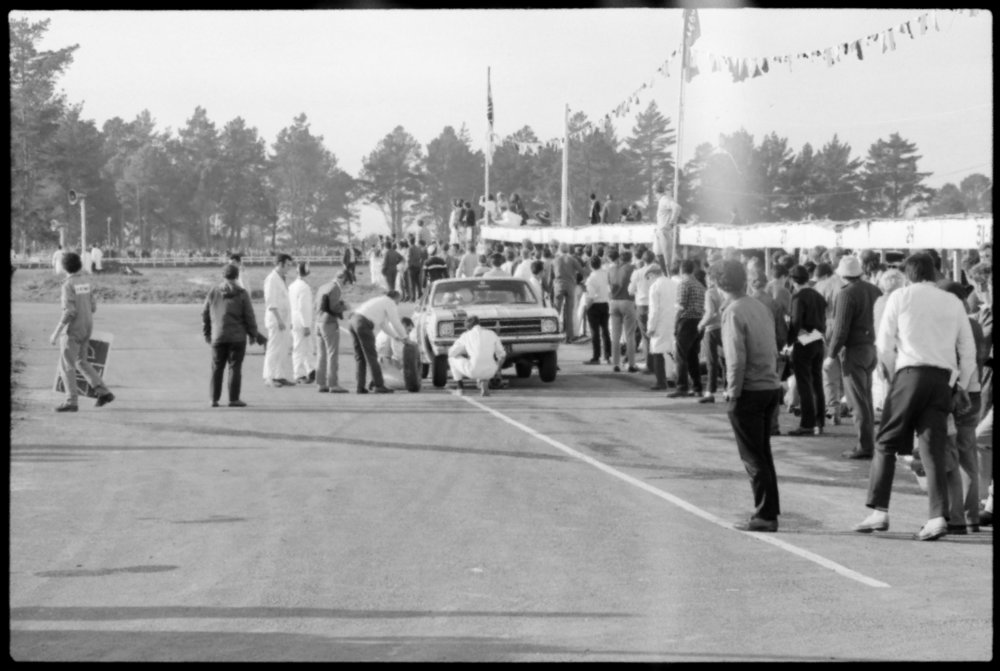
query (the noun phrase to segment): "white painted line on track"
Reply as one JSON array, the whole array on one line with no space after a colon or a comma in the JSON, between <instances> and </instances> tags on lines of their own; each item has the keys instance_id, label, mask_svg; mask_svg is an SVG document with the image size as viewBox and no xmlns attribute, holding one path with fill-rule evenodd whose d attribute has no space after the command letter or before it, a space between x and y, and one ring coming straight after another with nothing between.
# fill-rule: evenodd
<instances>
[{"instance_id":1,"label":"white painted line on track","mask_svg":"<svg viewBox=\"0 0 1000 671\"><path fill-rule=\"evenodd\" d=\"M871 587L886 588L891 585L859 573L826 558L777 538L769 533L742 531L712 514L676 496L662 490L565 445L539 432L468 396L463 395L455 389L452 394L537 439L612 476L622 480L667 501L688 512L725 529L739 532L766 543L770 544L846 577Z\"/></svg>"}]
</instances>

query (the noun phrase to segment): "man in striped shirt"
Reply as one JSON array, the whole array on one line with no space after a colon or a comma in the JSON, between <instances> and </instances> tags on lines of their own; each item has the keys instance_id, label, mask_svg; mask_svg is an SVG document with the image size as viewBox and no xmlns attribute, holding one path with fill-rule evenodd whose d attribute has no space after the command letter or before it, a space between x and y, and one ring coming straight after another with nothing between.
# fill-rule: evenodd
<instances>
[{"instance_id":1,"label":"man in striped shirt","mask_svg":"<svg viewBox=\"0 0 1000 671\"><path fill-rule=\"evenodd\" d=\"M668 398L688 397L692 395L688 385L689 375L694 396L701 396L702 390L699 355L701 337L698 330L698 324L704 314L705 294L705 287L693 277L694 263L691 259L683 259L680 266L681 277L678 289L677 313L675 323L675 354L677 370L677 389L669 394Z\"/></svg>"}]
</instances>

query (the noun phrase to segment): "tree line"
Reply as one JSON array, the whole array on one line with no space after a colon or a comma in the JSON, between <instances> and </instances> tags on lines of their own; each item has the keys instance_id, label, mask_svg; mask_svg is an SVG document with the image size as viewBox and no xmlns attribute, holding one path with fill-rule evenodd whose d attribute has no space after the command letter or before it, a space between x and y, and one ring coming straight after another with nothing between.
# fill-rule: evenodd
<instances>
[{"instance_id":1,"label":"tree line","mask_svg":"<svg viewBox=\"0 0 1000 671\"><path fill-rule=\"evenodd\" d=\"M11 247L51 243L58 237L51 222L69 223L71 231L79 230L79 212L65 197L70 188L86 194L89 239L138 248L267 248L328 245L348 237L362 203L378 206L396 236L419 217L444 236L454 198L477 202L483 190L484 152L473 149L467 128L447 126L425 147L400 125L387 134L364 159L358 176L347 174L302 112L269 144L240 116L219 127L199 105L178 131L160 130L148 109L129 122L115 116L100 127L82 116L82 105L66 100L55 84L71 65L77 45L44 52L37 48L49 22L10 19L11 144ZM686 221L745 222L903 216L908 213L946 214L991 212L991 179L978 173L936 190L922 184L929 174L918 170L918 147L895 133L872 144L862 159L835 136L818 150L806 143L797 153L773 131L758 143L746 130L720 136L718 144L702 143L680 171L679 198ZM585 223L590 194L613 195L620 204L638 203L650 221L656 181L673 185L676 130L653 101L638 115L630 135L621 140L609 118L592 133L586 115L577 111L569 121L569 222ZM561 217L562 149L555 143L540 144L537 152L525 153L517 148L540 140L527 125L502 140L491 154L490 191L519 194L529 213L547 209L557 222Z\"/></svg>"}]
</instances>

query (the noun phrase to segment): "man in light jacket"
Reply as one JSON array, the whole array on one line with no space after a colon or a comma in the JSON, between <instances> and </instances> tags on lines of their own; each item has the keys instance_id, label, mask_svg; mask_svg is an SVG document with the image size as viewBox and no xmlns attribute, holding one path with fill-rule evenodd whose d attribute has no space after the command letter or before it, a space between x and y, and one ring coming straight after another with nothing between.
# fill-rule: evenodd
<instances>
[{"instance_id":1,"label":"man in light jacket","mask_svg":"<svg viewBox=\"0 0 1000 671\"><path fill-rule=\"evenodd\" d=\"M489 382L496 374L505 356L505 352L499 337L494 331L481 328L478 316L470 315L465 320L465 331L449 349L448 358L452 376L461 389L462 379L469 378L475 380L482 396L489 396Z\"/></svg>"},{"instance_id":2,"label":"man in light jacket","mask_svg":"<svg viewBox=\"0 0 1000 671\"><path fill-rule=\"evenodd\" d=\"M289 294L285 281L286 276L293 263L292 256L280 252L276 257L276 266L264 280L265 326L268 332L266 349L263 366L263 377L266 385L274 387L294 386L293 377L292 352L293 342L291 332L291 306Z\"/></svg>"},{"instance_id":3,"label":"man in light jacket","mask_svg":"<svg viewBox=\"0 0 1000 671\"><path fill-rule=\"evenodd\" d=\"M288 289L291 311L292 337L293 342L292 351L293 373L298 384L307 384L316 380L316 372L312 363L314 348L313 294L310 286L305 279L310 273L308 262L299 262L298 267L298 276L290 285Z\"/></svg>"}]
</instances>

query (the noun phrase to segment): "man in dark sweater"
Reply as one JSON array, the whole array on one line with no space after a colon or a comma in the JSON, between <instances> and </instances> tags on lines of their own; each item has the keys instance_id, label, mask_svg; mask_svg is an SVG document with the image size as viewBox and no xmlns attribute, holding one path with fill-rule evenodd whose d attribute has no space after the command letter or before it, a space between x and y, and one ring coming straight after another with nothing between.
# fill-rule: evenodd
<instances>
[{"instance_id":1,"label":"man in dark sweater","mask_svg":"<svg viewBox=\"0 0 1000 671\"><path fill-rule=\"evenodd\" d=\"M824 356L824 343L821 337L825 329L826 301L818 292L809 287L809 273L804 266L795 265L789 274L793 284L790 327L788 331L788 342L792 347L792 365L796 386L800 399L800 426L790 431L788 435L799 436L818 435L823 432L825 421L825 395L822 377L822 363Z\"/></svg>"},{"instance_id":2,"label":"man in dark sweater","mask_svg":"<svg viewBox=\"0 0 1000 671\"><path fill-rule=\"evenodd\" d=\"M684 259L680 265L681 278L678 289L678 309L675 322L675 350L677 387L675 391L667 394L668 399L693 395L688 386L688 377L690 377L694 396L702 396L702 384L699 355L701 339L698 329L698 325L704 313L705 287L694 278L694 262L690 259Z\"/></svg>"},{"instance_id":3,"label":"man in dark sweater","mask_svg":"<svg viewBox=\"0 0 1000 671\"><path fill-rule=\"evenodd\" d=\"M883 293L872 284L861 279L863 269L860 260L855 256L843 256L840 261L836 272L846 283L835 296L833 313L834 317L829 350L823 363L825 367L834 366L838 359L841 365L846 395L858 430L858 445L852 450L844 452L842 456L852 459L871 459L874 449L874 415L872 389L872 377L877 361L877 353L875 345L874 302Z\"/></svg>"}]
</instances>

